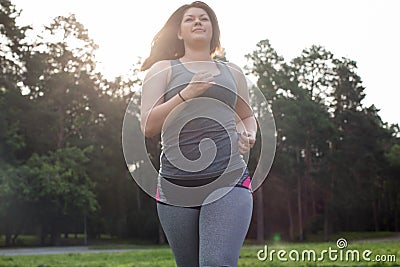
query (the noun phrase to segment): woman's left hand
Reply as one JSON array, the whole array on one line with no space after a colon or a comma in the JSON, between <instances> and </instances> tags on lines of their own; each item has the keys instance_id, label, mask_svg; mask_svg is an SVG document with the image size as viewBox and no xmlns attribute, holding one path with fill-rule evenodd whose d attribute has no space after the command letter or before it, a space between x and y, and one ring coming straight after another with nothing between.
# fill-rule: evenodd
<instances>
[{"instance_id":1,"label":"woman's left hand","mask_svg":"<svg viewBox=\"0 0 400 267\"><path fill-rule=\"evenodd\" d=\"M238 147L241 154L244 154L248 152L254 146L256 138L255 136L255 132L241 132L239 138Z\"/></svg>"}]
</instances>

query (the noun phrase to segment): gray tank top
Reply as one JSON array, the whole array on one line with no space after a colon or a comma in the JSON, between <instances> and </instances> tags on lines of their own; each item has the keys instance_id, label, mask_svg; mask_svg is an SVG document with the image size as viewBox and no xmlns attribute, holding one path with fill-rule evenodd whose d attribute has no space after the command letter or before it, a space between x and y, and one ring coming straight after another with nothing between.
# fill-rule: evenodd
<instances>
[{"instance_id":1,"label":"gray tank top","mask_svg":"<svg viewBox=\"0 0 400 267\"><path fill-rule=\"evenodd\" d=\"M160 175L165 178L194 180L217 177L223 173L245 168L246 165L238 149L238 135L236 131L236 127L234 111L237 99L237 88L231 72L223 62L215 62L220 72L214 79L215 84L200 96L181 104L168 115L161 133L161 142L162 146L160 162ZM189 84L194 74L177 60L171 60L171 78L164 95L164 101L168 101Z\"/></svg>"}]
</instances>

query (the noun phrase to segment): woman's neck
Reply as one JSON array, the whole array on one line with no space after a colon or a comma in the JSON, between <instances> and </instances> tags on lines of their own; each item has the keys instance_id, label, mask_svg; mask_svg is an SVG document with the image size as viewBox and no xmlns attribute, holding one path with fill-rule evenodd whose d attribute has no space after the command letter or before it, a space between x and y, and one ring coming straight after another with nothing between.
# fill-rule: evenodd
<instances>
[{"instance_id":1,"label":"woman's neck","mask_svg":"<svg viewBox=\"0 0 400 267\"><path fill-rule=\"evenodd\" d=\"M197 50L190 49L189 47L185 47L185 55L180 59L185 62L192 61L211 61L212 59L210 53L211 52L207 49L201 50L195 49Z\"/></svg>"}]
</instances>

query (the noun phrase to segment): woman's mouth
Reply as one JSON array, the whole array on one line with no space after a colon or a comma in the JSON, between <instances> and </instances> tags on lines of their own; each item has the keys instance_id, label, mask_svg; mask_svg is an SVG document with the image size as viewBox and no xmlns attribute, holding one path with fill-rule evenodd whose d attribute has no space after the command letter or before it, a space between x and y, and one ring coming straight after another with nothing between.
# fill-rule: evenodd
<instances>
[{"instance_id":1,"label":"woman's mouth","mask_svg":"<svg viewBox=\"0 0 400 267\"><path fill-rule=\"evenodd\" d=\"M192 32L204 32L204 29L200 28L194 28Z\"/></svg>"}]
</instances>

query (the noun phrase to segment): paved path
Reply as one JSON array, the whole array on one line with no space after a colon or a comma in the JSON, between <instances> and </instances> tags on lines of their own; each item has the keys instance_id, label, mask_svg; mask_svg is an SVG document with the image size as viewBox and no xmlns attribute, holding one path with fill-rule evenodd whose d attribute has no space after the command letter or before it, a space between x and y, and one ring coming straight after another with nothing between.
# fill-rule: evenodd
<instances>
[{"instance_id":1,"label":"paved path","mask_svg":"<svg viewBox=\"0 0 400 267\"><path fill-rule=\"evenodd\" d=\"M9 256L32 255L41 255L58 254L81 253L102 253L121 252L125 252L139 250L143 249L89 249L89 247L83 246L71 246L69 247L51 247L29 248L12 248L0 249L0 256Z\"/></svg>"}]
</instances>

